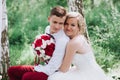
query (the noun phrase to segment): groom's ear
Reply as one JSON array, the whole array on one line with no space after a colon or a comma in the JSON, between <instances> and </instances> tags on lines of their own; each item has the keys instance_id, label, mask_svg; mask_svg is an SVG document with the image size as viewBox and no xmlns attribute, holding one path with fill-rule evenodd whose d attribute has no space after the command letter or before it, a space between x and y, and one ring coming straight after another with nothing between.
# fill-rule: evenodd
<instances>
[{"instance_id":1,"label":"groom's ear","mask_svg":"<svg viewBox=\"0 0 120 80\"><path fill-rule=\"evenodd\" d=\"M50 22L50 16L48 16L48 22Z\"/></svg>"}]
</instances>

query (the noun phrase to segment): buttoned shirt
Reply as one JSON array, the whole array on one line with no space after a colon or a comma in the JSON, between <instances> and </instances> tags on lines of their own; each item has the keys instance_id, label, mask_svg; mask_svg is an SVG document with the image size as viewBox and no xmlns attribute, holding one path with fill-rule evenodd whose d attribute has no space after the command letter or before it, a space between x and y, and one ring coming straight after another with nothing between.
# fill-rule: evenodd
<instances>
[{"instance_id":1,"label":"buttoned shirt","mask_svg":"<svg viewBox=\"0 0 120 80\"><path fill-rule=\"evenodd\" d=\"M56 43L55 41L55 49L53 53L53 55L48 63L49 64L43 65L39 65L34 67L35 71L39 72L43 72L48 75L54 74L53 73L57 70L58 70L60 66L62 63L63 58L65 53L66 46L69 40L68 36L66 36L62 28L61 30L56 33L52 34L51 34L55 39ZM47 26L45 32L45 33L49 33L50 35L50 26Z\"/></svg>"}]
</instances>

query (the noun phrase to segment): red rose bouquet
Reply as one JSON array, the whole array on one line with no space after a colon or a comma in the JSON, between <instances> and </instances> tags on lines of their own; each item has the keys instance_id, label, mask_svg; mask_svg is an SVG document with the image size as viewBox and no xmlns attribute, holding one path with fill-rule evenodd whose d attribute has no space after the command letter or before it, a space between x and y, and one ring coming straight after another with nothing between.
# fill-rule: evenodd
<instances>
[{"instance_id":1,"label":"red rose bouquet","mask_svg":"<svg viewBox=\"0 0 120 80\"><path fill-rule=\"evenodd\" d=\"M38 35L32 44L33 50L36 56L40 58L42 58L43 61L47 63L48 63L48 62L52 56L53 52L55 48L55 41L53 36L49 34L41 34L43 35ZM36 61L35 60L35 62L36 62ZM38 61L38 63L39 63L39 62Z\"/></svg>"}]
</instances>

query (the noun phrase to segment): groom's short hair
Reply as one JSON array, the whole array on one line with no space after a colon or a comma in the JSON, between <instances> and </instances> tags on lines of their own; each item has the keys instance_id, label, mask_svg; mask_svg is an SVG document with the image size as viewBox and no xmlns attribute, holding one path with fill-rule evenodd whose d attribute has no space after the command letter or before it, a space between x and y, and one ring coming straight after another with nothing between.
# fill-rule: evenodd
<instances>
[{"instance_id":1,"label":"groom's short hair","mask_svg":"<svg viewBox=\"0 0 120 80\"><path fill-rule=\"evenodd\" d=\"M61 6L57 6L53 8L52 9L50 13L50 16L55 15L58 17L62 17L66 16L66 12L67 13L65 8Z\"/></svg>"}]
</instances>

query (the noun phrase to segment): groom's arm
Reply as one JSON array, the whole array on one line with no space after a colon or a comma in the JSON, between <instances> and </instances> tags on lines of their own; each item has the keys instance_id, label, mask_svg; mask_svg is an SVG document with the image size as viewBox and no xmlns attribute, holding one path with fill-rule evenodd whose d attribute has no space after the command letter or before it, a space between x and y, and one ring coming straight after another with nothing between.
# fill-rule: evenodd
<instances>
[{"instance_id":1,"label":"groom's arm","mask_svg":"<svg viewBox=\"0 0 120 80\"><path fill-rule=\"evenodd\" d=\"M47 75L51 75L52 74L57 70L58 70L61 65L64 55L65 51L66 45L68 41L65 37L64 39L64 35L63 38L58 40L59 41L56 41L55 49L53 55L48 64L44 66L40 65L37 66L33 68L35 68L35 71L39 72L43 72L47 74Z\"/></svg>"}]
</instances>

